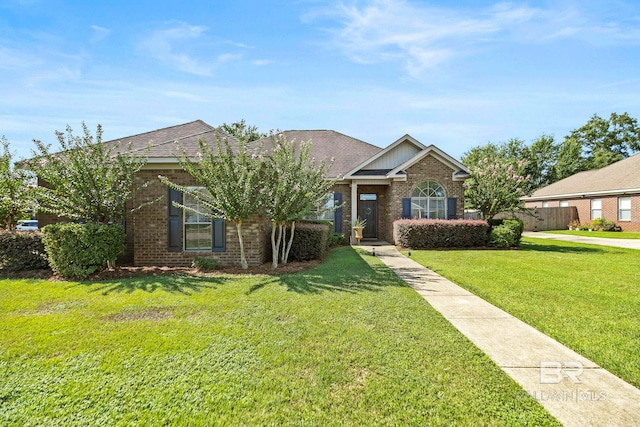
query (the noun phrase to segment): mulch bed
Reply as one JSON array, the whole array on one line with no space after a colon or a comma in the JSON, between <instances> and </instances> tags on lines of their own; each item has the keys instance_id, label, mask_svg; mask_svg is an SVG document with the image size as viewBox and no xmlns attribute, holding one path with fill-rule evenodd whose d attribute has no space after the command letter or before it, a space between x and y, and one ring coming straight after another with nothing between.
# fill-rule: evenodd
<instances>
[{"instance_id":1,"label":"mulch bed","mask_svg":"<svg viewBox=\"0 0 640 427\"><path fill-rule=\"evenodd\" d=\"M290 262L286 265L280 264L277 269L273 269L271 263L266 263L259 266L251 266L245 270L240 267L225 267L212 271L200 271L197 269L189 267L161 267L151 266L143 267L123 266L112 269L102 271L91 275L85 280L96 281L138 277L155 276L186 275L206 277L226 274L235 275L256 275L260 274L273 275L288 274L300 272L308 270L322 263L322 259L304 262ZM52 281L61 281L68 280L56 275L50 269L45 270L9 271L0 271L0 278L12 278L16 279L33 278Z\"/></svg>"}]
</instances>

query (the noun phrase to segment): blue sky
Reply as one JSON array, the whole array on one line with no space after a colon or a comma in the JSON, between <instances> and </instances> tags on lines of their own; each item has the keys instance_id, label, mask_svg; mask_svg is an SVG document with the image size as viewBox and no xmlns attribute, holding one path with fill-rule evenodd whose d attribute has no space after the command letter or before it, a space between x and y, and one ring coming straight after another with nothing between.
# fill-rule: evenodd
<instances>
[{"instance_id":1,"label":"blue sky","mask_svg":"<svg viewBox=\"0 0 640 427\"><path fill-rule=\"evenodd\" d=\"M180 2L150 1L118 1L0 0L0 134L6 136L19 157L29 157L33 138L55 144L54 130L64 130L67 123L79 132L83 120L93 129L100 122L107 140L200 119L214 126L243 119L265 131L272 129L332 129L383 147L407 133L426 144L434 144L457 158L473 146L519 137L528 142L545 132L560 140L595 114L607 117L612 112L625 112L640 119L640 3L633 1L539 1L521 2L463 1L281 1L217 0Z\"/></svg>"}]
</instances>

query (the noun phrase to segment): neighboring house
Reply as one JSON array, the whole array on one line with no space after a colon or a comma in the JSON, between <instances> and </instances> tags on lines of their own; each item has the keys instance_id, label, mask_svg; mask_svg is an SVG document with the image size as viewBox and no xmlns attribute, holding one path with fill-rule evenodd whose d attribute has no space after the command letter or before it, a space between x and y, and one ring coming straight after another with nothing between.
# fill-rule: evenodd
<instances>
[{"instance_id":1,"label":"neighboring house","mask_svg":"<svg viewBox=\"0 0 640 427\"><path fill-rule=\"evenodd\" d=\"M628 158L621 160L603 168L581 172L535 191L530 197L523 198L526 208L576 206L580 223L587 223L596 218L601 218L614 221L625 231L640 231L640 153Z\"/></svg>"},{"instance_id":2,"label":"neighboring house","mask_svg":"<svg viewBox=\"0 0 640 427\"><path fill-rule=\"evenodd\" d=\"M384 149L331 130L283 131L289 141L312 141L310 156L316 159L334 158L334 162L328 174L328 178L340 177L326 203L343 206L335 211L321 217L334 221L334 231L351 236L353 220L358 217L367 219L364 238L392 241L392 224L394 220L407 217L452 219L464 217L463 183L469 174L465 166L433 145L425 146L407 134ZM152 181L151 185L138 194L132 206L150 202L162 196L164 200L127 214L126 224L127 238L127 252L135 265L189 265L194 258L212 252L222 265L239 263L239 248L235 227L218 220L213 220L187 213L172 206L172 200L190 204L181 193L170 189L159 181L158 175L163 175L173 182L182 185L198 185L191 176L182 169L176 159L180 154L179 146L195 158L200 137L214 144L217 129L199 120L192 122L111 141L104 144L120 144L117 151L142 153L147 148L148 163L135 179L139 182ZM267 261L270 249L269 221L257 215L245 224L245 252L250 265L257 265ZM43 215L40 219L42 226L54 220Z\"/></svg>"}]
</instances>

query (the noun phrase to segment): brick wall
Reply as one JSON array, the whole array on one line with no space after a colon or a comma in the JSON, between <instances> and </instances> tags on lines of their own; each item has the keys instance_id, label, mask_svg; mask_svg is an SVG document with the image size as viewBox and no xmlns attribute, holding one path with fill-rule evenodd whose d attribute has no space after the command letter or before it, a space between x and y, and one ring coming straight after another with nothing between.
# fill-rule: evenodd
<instances>
[{"instance_id":1,"label":"brick wall","mask_svg":"<svg viewBox=\"0 0 640 427\"><path fill-rule=\"evenodd\" d=\"M453 170L431 155L427 155L426 157L406 170L407 174L407 182L393 182L390 187L389 192L389 207L387 215L387 221L388 225L387 236L388 241L392 241L392 225L393 221L402 217L402 199L410 197L415 186L424 181L430 180L438 183L445 189L447 198L457 198L456 214L458 218L462 218L464 214L464 190L462 181L453 181L452 176Z\"/></svg>"},{"instance_id":2,"label":"brick wall","mask_svg":"<svg viewBox=\"0 0 640 427\"><path fill-rule=\"evenodd\" d=\"M610 196L605 196L593 197L602 201L602 217L608 220L615 221L617 225L621 227L623 231L640 231L640 195L627 195L621 196L614 195ZM562 199L568 201L569 205L577 208L580 223L589 223L591 220L591 200L594 198L576 198L574 199ZM618 221L618 201L619 197L631 197L631 221ZM530 201L525 203L526 208L542 207L542 201L537 201L533 202ZM549 199L549 207L559 206L559 200Z\"/></svg>"},{"instance_id":3,"label":"brick wall","mask_svg":"<svg viewBox=\"0 0 640 427\"><path fill-rule=\"evenodd\" d=\"M218 260L221 265L240 265L240 250L235 223L226 223L226 252L214 252L205 251L173 252L168 251L168 212L167 187L159 181L158 175L162 174L176 184L197 186L197 182L186 172L181 169L173 170L142 170L136 177L137 184L147 181L152 182L149 186L138 194L135 200L136 205L153 201L161 197L160 200L135 212L132 216L133 222L134 265L186 266L190 264L195 257L212 257ZM265 262L269 254L270 241L267 235L268 220L258 215L243 224L244 249L249 265L259 265Z\"/></svg>"}]
</instances>

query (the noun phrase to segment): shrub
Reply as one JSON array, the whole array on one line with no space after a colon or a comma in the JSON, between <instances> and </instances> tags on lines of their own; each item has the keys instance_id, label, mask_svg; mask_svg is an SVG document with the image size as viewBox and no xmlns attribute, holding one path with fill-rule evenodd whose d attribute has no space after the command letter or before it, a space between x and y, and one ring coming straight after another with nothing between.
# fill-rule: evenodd
<instances>
[{"instance_id":1,"label":"shrub","mask_svg":"<svg viewBox=\"0 0 640 427\"><path fill-rule=\"evenodd\" d=\"M393 225L394 233L394 239L397 245L408 248L416 249L446 247L466 247L485 246L487 243L489 227L487 221L477 220L442 220L420 219L404 219L394 221Z\"/></svg>"},{"instance_id":2,"label":"shrub","mask_svg":"<svg viewBox=\"0 0 640 427\"><path fill-rule=\"evenodd\" d=\"M43 240L49 263L54 272L65 278L84 278L97 271L103 270L107 266L107 262L115 262L117 257L125 251L125 235L124 228L118 225L111 225L91 223L86 224L66 223L59 223L43 227Z\"/></svg>"},{"instance_id":3,"label":"shrub","mask_svg":"<svg viewBox=\"0 0 640 427\"><path fill-rule=\"evenodd\" d=\"M344 246L346 243L346 241L344 233L329 233L327 241L327 248L330 248L340 246Z\"/></svg>"},{"instance_id":4,"label":"shrub","mask_svg":"<svg viewBox=\"0 0 640 427\"><path fill-rule=\"evenodd\" d=\"M490 234L490 243L494 246L502 248L511 247L516 245L516 241L513 228L506 225L500 225L492 228Z\"/></svg>"},{"instance_id":5,"label":"shrub","mask_svg":"<svg viewBox=\"0 0 640 427\"><path fill-rule=\"evenodd\" d=\"M578 226L578 230L583 231L587 231L591 229L591 224L581 224Z\"/></svg>"},{"instance_id":6,"label":"shrub","mask_svg":"<svg viewBox=\"0 0 640 427\"><path fill-rule=\"evenodd\" d=\"M36 231L28 232L0 231L0 269L15 271L26 270L45 269L49 267L46 257L41 233Z\"/></svg>"},{"instance_id":7,"label":"shrub","mask_svg":"<svg viewBox=\"0 0 640 427\"><path fill-rule=\"evenodd\" d=\"M618 231L616 225L614 221L599 218L591 221L591 227L593 230L600 231Z\"/></svg>"},{"instance_id":8,"label":"shrub","mask_svg":"<svg viewBox=\"0 0 640 427\"><path fill-rule=\"evenodd\" d=\"M218 269L218 260L213 258L197 257L192 261L192 266L200 271L210 271Z\"/></svg>"},{"instance_id":9,"label":"shrub","mask_svg":"<svg viewBox=\"0 0 640 427\"><path fill-rule=\"evenodd\" d=\"M515 218L511 219L504 219L502 225L509 227L512 231L514 238L514 244L511 246L519 246L521 237L524 230L524 223L522 220Z\"/></svg>"},{"instance_id":10,"label":"shrub","mask_svg":"<svg viewBox=\"0 0 640 427\"><path fill-rule=\"evenodd\" d=\"M307 261L321 258L326 249L329 231L329 227L325 224L309 223L297 223L291 248L289 255L289 260L302 261Z\"/></svg>"}]
</instances>

